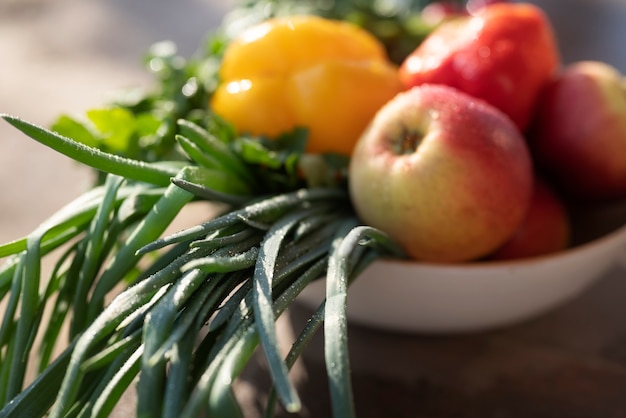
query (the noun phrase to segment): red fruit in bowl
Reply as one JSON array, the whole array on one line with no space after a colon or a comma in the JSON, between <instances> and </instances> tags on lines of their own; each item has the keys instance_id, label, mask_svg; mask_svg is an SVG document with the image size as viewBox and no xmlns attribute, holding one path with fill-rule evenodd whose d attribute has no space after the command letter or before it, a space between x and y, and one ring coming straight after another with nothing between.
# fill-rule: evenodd
<instances>
[{"instance_id":1,"label":"red fruit in bowl","mask_svg":"<svg viewBox=\"0 0 626 418\"><path fill-rule=\"evenodd\" d=\"M586 199L608 199L626 196L626 78L614 67L606 63L595 61L581 61L567 65L558 76L546 89L539 103L534 128L529 138L529 142L539 164L549 172L562 188L575 196Z\"/></svg>"},{"instance_id":2,"label":"red fruit in bowl","mask_svg":"<svg viewBox=\"0 0 626 418\"><path fill-rule=\"evenodd\" d=\"M529 209L523 222L513 236L488 259L499 260L525 258L548 254L563 250L569 246L571 231L569 216L565 205L555 191L543 181L536 178Z\"/></svg>"},{"instance_id":3,"label":"red fruit in bowl","mask_svg":"<svg viewBox=\"0 0 626 418\"><path fill-rule=\"evenodd\" d=\"M354 208L363 222L386 232L413 258L424 261L447 262L461 262L483 257L497 249L514 233L524 218L531 198L533 177L532 164L525 140L513 123L500 111L483 101L446 86L438 85L423 85L401 93L380 109L369 127L360 138L352 155L349 171L349 189Z\"/></svg>"},{"instance_id":4,"label":"red fruit in bowl","mask_svg":"<svg viewBox=\"0 0 626 418\"><path fill-rule=\"evenodd\" d=\"M405 60L400 67L400 79L406 88L428 83L449 85L473 96L484 100L501 110L511 118L520 130L525 130L532 117L538 94L561 64L552 27L542 10L530 4L496 3L481 8L475 15L453 19L440 24Z\"/></svg>"}]
</instances>

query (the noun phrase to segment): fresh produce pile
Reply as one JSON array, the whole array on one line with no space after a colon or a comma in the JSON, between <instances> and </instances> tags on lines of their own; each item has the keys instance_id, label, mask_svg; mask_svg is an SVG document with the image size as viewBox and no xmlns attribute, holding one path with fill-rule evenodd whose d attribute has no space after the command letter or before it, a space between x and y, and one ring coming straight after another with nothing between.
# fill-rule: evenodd
<instances>
[{"instance_id":1,"label":"fresh produce pile","mask_svg":"<svg viewBox=\"0 0 626 418\"><path fill-rule=\"evenodd\" d=\"M0 417L63 417L108 416L126 390L136 387L138 417L243 416L231 386L259 346L265 356L275 387L265 413L273 416L277 400L287 412L299 411L300 399L287 373L313 335L323 325L325 355L334 417L354 416L346 333L348 286L368 264L380 257L412 258L419 262L475 262L533 256L562 250L569 244L570 228L565 201L615 200L626 195L626 105L621 74L604 62L580 62L563 67L549 21L540 9L528 4L480 1L420 4L408 1L391 8L357 0L332 2L270 0L241 3L192 60L179 57L170 43L157 44L146 58L157 80L154 91L122 98L107 108L91 110L81 117L60 116L49 130L6 114L1 117L28 136L94 169L94 187L22 239L0 246L0 257L8 257L0 270L0 299L5 305L0 332ZM279 349L275 322L310 282L326 277L326 298L299 335L285 359ZM215 203L223 212L194 226L165 236L164 231L188 204ZM50 275L42 276L42 260L50 256L54 262Z\"/></svg>"}]
</instances>

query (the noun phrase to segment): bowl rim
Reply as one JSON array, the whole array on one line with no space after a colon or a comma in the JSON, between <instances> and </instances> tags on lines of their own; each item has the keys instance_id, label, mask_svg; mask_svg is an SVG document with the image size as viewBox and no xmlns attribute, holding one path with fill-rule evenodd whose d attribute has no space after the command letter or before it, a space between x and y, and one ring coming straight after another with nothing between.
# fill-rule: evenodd
<instances>
[{"instance_id":1,"label":"bowl rim","mask_svg":"<svg viewBox=\"0 0 626 418\"><path fill-rule=\"evenodd\" d=\"M487 269L516 268L544 263L553 262L573 257L580 253L589 251L594 248L609 244L613 242L618 243L622 240L626 234L626 221L622 225L600 236L585 242L571 246L557 252L529 257L512 259L494 260L485 259L454 263L428 261L406 258L383 257L376 260L389 264L393 263L405 266L421 267L431 269L452 270L469 269L476 270ZM624 242L624 247L626 250L626 242Z\"/></svg>"}]
</instances>

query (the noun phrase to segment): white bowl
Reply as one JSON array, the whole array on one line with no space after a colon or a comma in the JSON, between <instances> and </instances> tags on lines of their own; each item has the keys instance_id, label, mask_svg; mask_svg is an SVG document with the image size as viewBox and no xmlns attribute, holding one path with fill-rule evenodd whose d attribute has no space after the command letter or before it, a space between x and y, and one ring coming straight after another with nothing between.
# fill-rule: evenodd
<instances>
[{"instance_id":1,"label":"white bowl","mask_svg":"<svg viewBox=\"0 0 626 418\"><path fill-rule=\"evenodd\" d=\"M626 244L626 206L622 204L584 212L578 216L582 221L576 227L577 240L585 241L565 251L550 255L520 260L479 262L460 264L435 264L402 260L384 259L374 262L360 275L348 291L348 318L351 322L383 329L414 333L453 333L482 331L514 324L537 316L557 307L579 295L622 259ZM299 298L300 302L309 307L317 307L324 297L325 281L320 279L306 288ZM600 237L588 238L599 233Z\"/></svg>"}]
</instances>

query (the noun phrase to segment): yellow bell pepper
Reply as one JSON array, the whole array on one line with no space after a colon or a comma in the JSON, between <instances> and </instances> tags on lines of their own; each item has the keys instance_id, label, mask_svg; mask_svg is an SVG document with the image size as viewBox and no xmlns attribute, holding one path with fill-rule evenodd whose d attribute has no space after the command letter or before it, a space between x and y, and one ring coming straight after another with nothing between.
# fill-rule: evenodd
<instances>
[{"instance_id":1,"label":"yellow bell pepper","mask_svg":"<svg viewBox=\"0 0 626 418\"><path fill-rule=\"evenodd\" d=\"M302 126L309 130L308 153L334 152L349 155L358 139L378 109L401 90L397 68L388 59L381 43L366 31L349 23L312 16L291 16L271 19L247 30L229 44L225 52L220 72L221 83L212 98L210 105L214 112L233 124L239 132L266 136L272 138Z\"/></svg>"}]
</instances>

